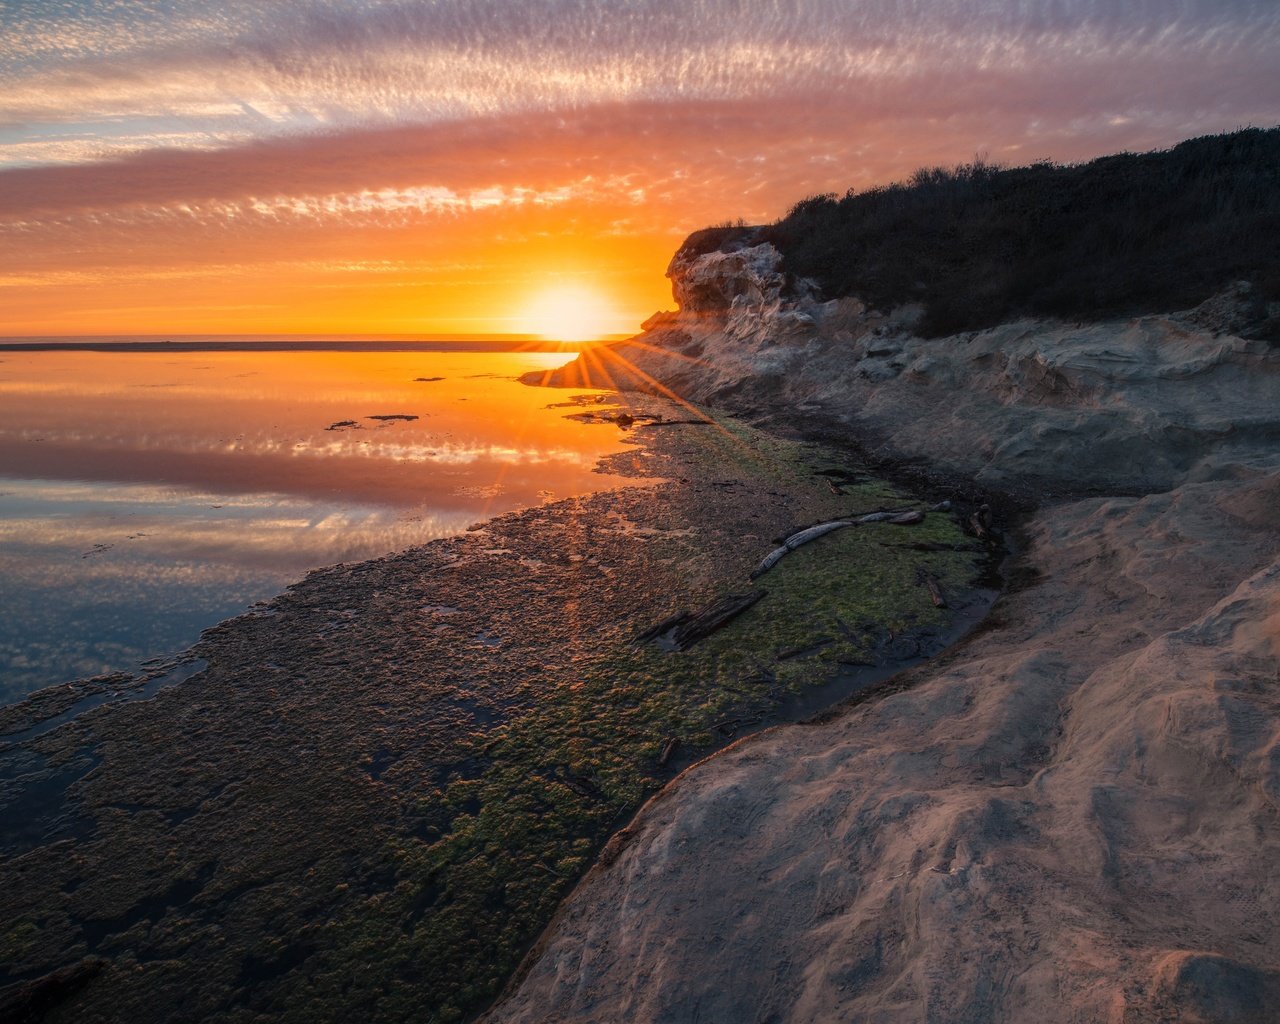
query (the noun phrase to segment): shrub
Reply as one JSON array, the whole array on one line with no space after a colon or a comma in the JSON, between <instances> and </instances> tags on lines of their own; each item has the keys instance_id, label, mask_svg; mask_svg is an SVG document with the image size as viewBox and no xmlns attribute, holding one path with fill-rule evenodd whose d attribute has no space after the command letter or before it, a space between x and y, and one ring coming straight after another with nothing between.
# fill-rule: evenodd
<instances>
[{"instance_id":1,"label":"shrub","mask_svg":"<svg viewBox=\"0 0 1280 1024\"><path fill-rule=\"evenodd\" d=\"M1280 279L1280 129L1250 129L1189 140L1167 151L1109 156L1075 166L1045 162L1005 169L980 160L954 168L921 168L908 181L857 192L811 196L798 202L785 217L759 232L781 250L787 273L815 280L828 297L855 295L881 310L916 301L925 308L920 330L935 335L985 327L1023 314L1088 319L1190 308L1237 279L1253 280L1266 294L1277 290Z\"/></svg>"}]
</instances>

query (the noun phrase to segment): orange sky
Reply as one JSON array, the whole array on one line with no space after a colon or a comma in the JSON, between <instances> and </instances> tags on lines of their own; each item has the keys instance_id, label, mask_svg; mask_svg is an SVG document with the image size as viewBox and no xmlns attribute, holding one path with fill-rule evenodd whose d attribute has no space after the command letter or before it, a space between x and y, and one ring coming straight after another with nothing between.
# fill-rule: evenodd
<instances>
[{"instance_id":1,"label":"orange sky","mask_svg":"<svg viewBox=\"0 0 1280 1024\"><path fill-rule=\"evenodd\" d=\"M803 196L893 180L921 165L964 161L980 153L999 162L1082 159L1105 152L1168 145L1188 136L1271 122L1280 106L1280 14L1271 6L1240 2L1137 5L1108 0L958 0L840 3L835 0L690 0L389 3L370 0L228 5L215 18L192 0L105 4L22 1L0 30L0 334L360 333L489 334L537 330L529 312L547 290L568 284L597 293L613 312L601 329L630 334L652 311L673 305L662 270L687 232L725 219L770 220Z\"/></svg>"}]
</instances>

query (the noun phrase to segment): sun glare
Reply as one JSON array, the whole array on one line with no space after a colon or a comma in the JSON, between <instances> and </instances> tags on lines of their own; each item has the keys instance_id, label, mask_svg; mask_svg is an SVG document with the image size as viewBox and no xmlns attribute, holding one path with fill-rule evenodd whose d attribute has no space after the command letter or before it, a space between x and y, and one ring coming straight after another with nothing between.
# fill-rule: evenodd
<instances>
[{"instance_id":1,"label":"sun glare","mask_svg":"<svg viewBox=\"0 0 1280 1024\"><path fill-rule=\"evenodd\" d=\"M521 330L549 340L576 342L593 340L618 332L623 318L605 297L587 287L566 285L554 287L538 294L520 315Z\"/></svg>"}]
</instances>

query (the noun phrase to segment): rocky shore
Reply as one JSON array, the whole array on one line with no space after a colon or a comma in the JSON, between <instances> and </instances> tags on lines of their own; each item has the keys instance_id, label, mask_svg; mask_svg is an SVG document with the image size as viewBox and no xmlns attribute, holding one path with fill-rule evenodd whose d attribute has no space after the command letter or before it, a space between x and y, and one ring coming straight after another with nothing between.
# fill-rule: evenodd
<instances>
[{"instance_id":1,"label":"rocky shore","mask_svg":"<svg viewBox=\"0 0 1280 1024\"><path fill-rule=\"evenodd\" d=\"M939 659L911 668L892 691L807 724L751 737L678 778L651 801L569 899L491 1021L968 1021L1273 1022L1280 997L1280 561L1280 345L1245 337L1258 307L1243 284L1188 312L1103 323L1024 322L928 341L912 333L917 310L875 313L851 298L828 303L782 273L777 251L746 236L719 249L687 244L669 269L681 310L655 316L639 338L582 357L550 382L602 381L643 391L668 389L759 422L842 431L882 460L973 479L1032 506L1012 588L980 635Z\"/></svg>"}]
</instances>

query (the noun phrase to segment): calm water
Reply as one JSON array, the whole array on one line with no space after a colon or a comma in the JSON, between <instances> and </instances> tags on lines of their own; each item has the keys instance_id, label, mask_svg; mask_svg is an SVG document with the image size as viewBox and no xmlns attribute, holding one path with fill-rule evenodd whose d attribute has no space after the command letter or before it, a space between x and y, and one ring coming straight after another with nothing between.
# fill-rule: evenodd
<instances>
[{"instance_id":1,"label":"calm water","mask_svg":"<svg viewBox=\"0 0 1280 1024\"><path fill-rule=\"evenodd\" d=\"M0 352L0 674L0 703L66 679L134 666L191 644L201 629L274 594L312 567L376 556L450 534L493 514L620 485L621 479L591 472L598 458L621 447L617 428L569 421L570 408L553 407L579 393L528 388L514 379L528 370L555 367L572 357L563 353L385 352L41 352Z\"/></svg>"}]
</instances>

